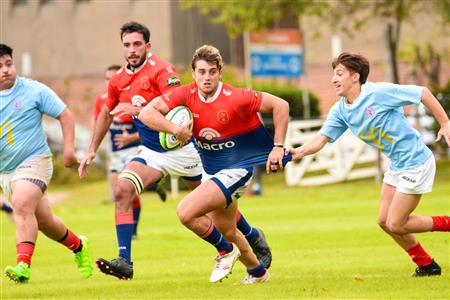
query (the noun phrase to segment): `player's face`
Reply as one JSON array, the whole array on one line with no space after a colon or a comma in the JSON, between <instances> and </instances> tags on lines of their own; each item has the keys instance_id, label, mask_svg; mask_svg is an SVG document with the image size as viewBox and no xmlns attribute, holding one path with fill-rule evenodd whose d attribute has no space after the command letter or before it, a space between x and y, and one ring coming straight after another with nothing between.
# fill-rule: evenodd
<instances>
[{"instance_id":1,"label":"player's face","mask_svg":"<svg viewBox=\"0 0 450 300\"><path fill-rule=\"evenodd\" d=\"M218 87L221 75L221 70L215 64L210 64L204 60L200 60L196 62L194 71L192 73L194 79L201 94L206 98L212 96L216 91Z\"/></svg>"},{"instance_id":2,"label":"player's face","mask_svg":"<svg viewBox=\"0 0 450 300\"><path fill-rule=\"evenodd\" d=\"M145 41L142 34L137 32L129 33L123 35L122 39L123 51L124 56L129 65L133 68L137 68L143 64L151 47L151 43L145 43Z\"/></svg>"},{"instance_id":3,"label":"player's face","mask_svg":"<svg viewBox=\"0 0 450 300\"><path fill-rule=\"evenodd\" d=\"M107 87L108 85L110 80L116 72L117 71L112 70L108 70L106 71L105 72L105 83Z\"/></svg>"},{"instance_id":4,"label":"player's face","mask_svg":"<svg viewBox=\"0 0 450 300\"><path fill-rule=\"evenodd\" d=\"M348 98L349 94L354 90L355 85L358 85L359 81L359 73L353 73L349 70L342 64L338 64L333 71L332 83L335 88L336 92L338 96L342 96Z\"/></svg>"},{"instance_id":5,"label":"player's face","mask_svg":"<svg viewBox=\"0 0 450 300\"><path fill-rule=\"evenodd\" d=\"M14 63L10 55L4 55L0 57L0 91L3 90L11 88L14 84L16 78L17 72Z\"/></svg>"}]
</instances>

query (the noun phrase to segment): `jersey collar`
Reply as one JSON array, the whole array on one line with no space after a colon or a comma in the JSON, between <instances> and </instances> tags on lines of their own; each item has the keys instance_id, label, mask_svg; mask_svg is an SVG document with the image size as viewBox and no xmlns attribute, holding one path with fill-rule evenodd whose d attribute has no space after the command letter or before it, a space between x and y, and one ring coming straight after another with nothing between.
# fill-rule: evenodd
<instances>
[{"instance_id":1,"label":"jersey collar","mask_svg":"<svg viewBox=\"0 0 450 300\"><path fill-rule=\"evenodd\" d=\"M201 101L205 103L210 103L216 100L220 94L220 93L222 89L222 82L219 82L217 89L213 96L212 96L208 98L204 98L206 97L202 96L199 90L198 88L198 95Z\"/></svg>"},{"instance_id":2,"label":"jersey collar","mask_svg":"<svg viewBox=\"0 0 450 300\"><path fill-rule=\"evenodd\" d=\"M12 87L8 89L1 91L0 90L0 95L6 95L10 94L14 90L18 83L19 78L20 77L16 76L15 81Z\"/></svg>"},{"instance_id":3,"label":"jersey collar","mask_svg":"<svg viewBox=\"0 0 450 300\"><path fill-rule=\"evenodd\" d=\"M145 65L145 64L149 63L150 65L154 65L154 62L151 58L153 54L152 53L148 53L147 57L143 64L137 68L133 69L133 70L129 68L129 64L126 65L124 69L125 69L126 73L132 75L138 73Z\"/></svg>"}]
</instances>

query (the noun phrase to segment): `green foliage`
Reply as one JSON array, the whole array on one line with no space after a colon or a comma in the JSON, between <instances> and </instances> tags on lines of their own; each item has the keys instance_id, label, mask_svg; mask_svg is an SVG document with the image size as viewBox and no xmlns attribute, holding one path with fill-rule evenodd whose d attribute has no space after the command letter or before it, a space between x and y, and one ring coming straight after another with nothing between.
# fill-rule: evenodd
<instances>
[{"instance_id":1,"label":"green foliage","mask_svg":"<svg viewBox=\"0 0 450 300\"><path fill-rule=\"evenodd\" d=\"M216 1L192 0L182 0L181 7L186 9L196 7L204 14L209 14L211 22L215 24L223 24L227 29L230 36L235 37L247 30L254 30L262 28L269 28L275 23L286 17L286 15L295 16L299 16L305 14L310 14L321 15L324 8L328 7L328 3L324 1L304 0L299 0L295 1L289 0L260 0L244 1L238 0Z\"/></svg>"},{"instance_id":2,"label":"green foliage","mask_svg":"<svg viewBox=\"0 0 450 300\"><path fill-rule=\"evenodd\" d=\"M449 115L450 117L450 80L449 80L444 88L436 88L433 92L433 93L436 97L446 112L448 117ZM433 130L436 134L439 131L440 127L439 123L435 120L433 126ZM447 146L444 140L445 139L441 139L441 145L443 148L447 148Z\"/></svg>"},{"instance_id":3,"label":"green foliage","mask_svg":"<svg viewBox=\"0 0 450 300\"><path fill-rule=\"evenodd\" d=\"M80 179L76 168L65 168L62 161L62 157L54 155L53 158L53 175L51 180L50 185L65 185L67 186L80 184ZM107 176L105 167L95 164L89 165L89 175L83 179L83 183L86 182L93 182L101 180L104 180Z\"/></svg>"},{"instance_id":4,"label":"green foliage","mask_svg":"<svg viewBox=\"0 0 450 300\"><path fill-rule=\"evenodd\" d=\"M302 119L304 115L303 96L303 92L301 89L290 86L271 85L255 84L255 90L264 91L279 97L285 100L289 103L290 111L290 117L294 119ZM319 100L317 96L310 92L309 95L309 100L310 112L311 118L316 118L320 116L319 104Z\"/></svg>"},{"instance_id":5,"label":"green foliage","mask_svg":"<svg viewBox=\"0 0 450 300\"><path fill-rule=\"evenodd\" d=\"M371 179L317 187L285 187L283 174L271 174L263 177L263 196L243 196L239 201L240 210L251 224L263 229L273 254L270 282L251 286L238 285L245 275L245 267L238 261L230 277L217 284L209 284L208 279L214 264L215 249L184 227L176 217L176 208L180 199L169 199L163 204L154 193L145 193L142 200L141 222L138 229L138 239L133 241L132 247L135 275L133 280L125 282L95 270L91 279L81 279L75 266L73 253L40 233L32 261L31 278L27 285L18 285L2 277L0 299L265 299L447 299L450 292L449 279L449 234L422 233L419 240L443 269L443 275L431 278L411 278L415 265L398 245L380 229L376 222L380 187ZM114 224L114 205L101 203L108 195L107 181L59 187L51 184L48 196L65 193L66 197L51 208L74 233L88 236L91 255L94 259L100 257L110 259L117 256L117 242ZM438 164L436 179L432 194L426 194L414 213L418 215L448 215L449 175L450 166L448 162ZM0 251L2 255L0 269L4 270L6 265L15 264L15 225L1 213Z\"/></svg>"}]
</instances>

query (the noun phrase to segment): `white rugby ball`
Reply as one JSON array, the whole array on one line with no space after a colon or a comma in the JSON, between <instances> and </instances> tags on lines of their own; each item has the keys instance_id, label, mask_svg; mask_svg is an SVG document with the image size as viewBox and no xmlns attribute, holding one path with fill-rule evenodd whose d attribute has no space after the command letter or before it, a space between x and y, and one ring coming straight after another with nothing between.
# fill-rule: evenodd
<instances>
[{"instance_id":1,"label":"white rugby ball","mask_svg":"<svg viewBox=\"0 0 450 300\"><path fill-rule=\"evenodd\" d=\"M187 107L183 106L177 106L170 111L166 114L166 118L173 123L177 124L182 126L190 122L193 118L191 111ZM179 147L180 143L176 137L172 134L165 132L160 132L159 135L160 143L163 149L168 150L173 150ZM193 122L188 126L191 131L193 127Z\"/></svg>"}]
</instances>

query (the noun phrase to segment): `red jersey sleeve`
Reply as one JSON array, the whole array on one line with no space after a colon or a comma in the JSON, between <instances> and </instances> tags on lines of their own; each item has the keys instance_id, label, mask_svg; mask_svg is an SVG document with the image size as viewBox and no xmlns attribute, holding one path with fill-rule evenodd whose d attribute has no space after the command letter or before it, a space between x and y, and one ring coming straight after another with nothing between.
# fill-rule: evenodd
<instances>
[{"instance_id":1,"label":"red jersey sleeve","mask_svg":"<svg viewBox=\"0 0 450 300\"><path fill-rule=\"evenodd\" d=\"M184 85L175 88L164 94L162 96L163 102L164 100L170 110L174 108L174 107L186 105L187 101L187 97L189 89L189 85Z\"/></svg>"},{"instance_id":2,"label":"red jersey sleeve","mask_svg":"<svg viewBox=\"0 0 450 300\"><path fill-rule=\"evenodd\" d=\"M93 112L94 118L97 119L100 112L103 106L104 105L107 98L107 93L103 93L103 94L98 95L95 102Z\"/></svg>"},{"instance_id":3,"label":"red jersey sleeve","mask_svg":"<svg viewBox=\"0 0 450 300\"><path fill-rule=\"evenodd\" d=\"M111 110L112 110L117 106L119 102L119 98L118 95L119 95L117 87L114 83L114 76L110 81L108 85L108 96L106 100L105 105Z\"/></svg>"},{"instance_id":4,"label":"red jersey sleeve","mask_svg":"<svg viewBox=\"0 0 450 300\"><path fill-rule=\"evenodd\" d=\"M175 87L180 86L180 80L177 75L174 67L170 65L168 65L158 71L155 77L155 81L158 86L160 93L163 94L167 92Z\"/></svg>"},{"instance_id":5,"label":"red jersey sleeve","mask_svg":"<svg viewBox=\"0 0 450 300\"><path fill-rule=\"evenodd\" d=\"M240 108L237 112L241 115L251 115L258 112L260 108L262 100L262 93L248 88L237 88L236 91L239 96L234 99L240 99L238 100L238 104Z\"/></svg>"}]
</instances>

